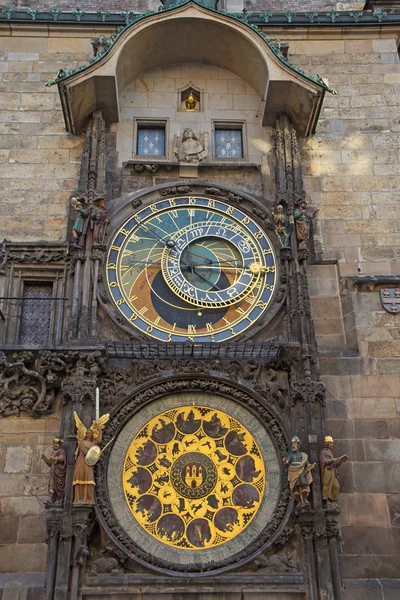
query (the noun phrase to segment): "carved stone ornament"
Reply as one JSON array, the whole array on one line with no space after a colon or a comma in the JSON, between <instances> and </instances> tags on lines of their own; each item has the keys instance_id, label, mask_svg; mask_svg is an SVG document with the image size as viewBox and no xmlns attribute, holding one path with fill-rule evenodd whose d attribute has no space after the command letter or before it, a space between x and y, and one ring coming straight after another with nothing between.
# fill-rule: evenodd
<instances>
[{"instance_id":1,"label":"carved stone ornament","mask_svg":"<svg viewBox=\"0 0 400 600\"><path fill-rule=\"evenodd\" d=\"M264 400L272 405L278 405L280 409L288 407L289 387L287 366L283 364L277 365L275 360L251 359L247 361L216 359L205 360L175 357L170 359L158 359L132 360L132 368L118 369L109 369L97 378L104 409L107 413L119 402L124 389L130 381L134 381L138 384L149 381L164 374L197 374L210 375L218 373L222 376L227 376L230 380L239 382L243 379L249 387L255 390L263 396Z\"/></svg>"},{"instance_id":2,"label":"carved stone ornament","mask_svg":"<svg viewBox=\"0 0 400 600\"><path fill-rule=\"evenodd\" d=\"M292 406L298 401L299 401L305 404L313 404L317 402L321 404L321 406L325 406L326 387L322 381L295 380L291 384L290 394Z\"/></svg>"},{"instance_id":3,"label":"carved stone ornament","mask_svg":"<svg viewBox=\"0 0 400 600\"><path fill-rule=\"evenodd\" d=\"M93 394L96 386L96 378L105 368L105 360L100 351L90 352L60 352L42 351L38 353L24 351L17 354L13 353L8 356L4 353L0 353L0 417L19 416L21 413L38 417L53 411L55 398L61 387L63 391L63 402L70 400L81 401L85 393Z\"/></svg>"},{"instance_id":4,"label":"carved stone ornament","mask_svg":"<svg viewBox=\"0 0 400 600\"><path fill-rule=\"evenodd\" d=\"M7 264L12 262L24 264L39 263L45 264L69 260L68 251L60 246L58 247L45 246L34 248L24 248L23 245L3 241L0 253L0 274L4 274L6 270Z\"/></svg>"},{"instance_id":5,"label":"carved stone ornament","mask_svg":"<svg viewBox=\"0 0 400 600\"><path fill-rule=\"evenodd\" d=\"M197 163L203 161L206 157L208 153L208 133L199 134L195 133L191 128L185 128L181 136L175 136L174 143L174 154L179 162L188 163Z\"/></svg>"},{"instance_id":6,"label":"carved stone ornament","mask_svg":"<svg viewBox=\"0 0 400 600\"><path fill-rule=\"evenodd\" d=\"M271 408L258 394L250 392L241 386L215 380L198 375L194 378L189 376L175 377L150 385L146 388L142 387L122 404L114 409L105 432L104 444L115 437L111 450L104 455L97 464L95 469L96 487L96 501L99 512L100 523L113 544L129 558L163 573L185 572L188 577L195 577L197 573L212 574L241 566L272 545L282 534L287 524L293 504L290 500L288 488L282 484L281 461L286 452L287 439L279 419ZM279 483L274 483L276 498L269 517L259 520L260 532L249 542L235 545L236 550L227 554L222 559L216 558L208 562L198 558L203 556L201 549L190 552L187 560L173 560L173 553L178 551L173 548L166 553L167 545L161 554L146 547L146 536L132 536L127 533L127 526L119 511L115 507L115 497L121 494L113 483L110 488L109 477L120 477L114 473L123 467L117 462L126 436L131 434L129 427L144 427L138 424L159 405L168 410L169 403L175 403L174 398L183 395L188 398L196 396L203 398L205 402L214 402L210 398L218 396L222 402L231 405L238 404L238 414L249 414L254 422L258 423L256 430L269 437L277 457L276 465ZM223 545L218 547L218 556L225 554ZM243 532L235 539L243 541ZM215 551L211 547L204 556ZM114 447L119 449L113 455Z\"/></svg>"}]
</instances>

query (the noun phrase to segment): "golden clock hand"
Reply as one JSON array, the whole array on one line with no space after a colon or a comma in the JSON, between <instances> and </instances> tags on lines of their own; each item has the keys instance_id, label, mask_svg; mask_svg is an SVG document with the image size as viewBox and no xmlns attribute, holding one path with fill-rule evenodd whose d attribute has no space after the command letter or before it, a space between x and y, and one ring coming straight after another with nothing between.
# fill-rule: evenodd
<instances>
[{"instance_id":1,"label":"golden clock hand","mask_svg":"<svg viewBox=\"0 0 400 600\"><path fill-rule=\"evenodd\" d=\"M150 227L146 224L142 224L142 228L149 233L152 238L153 236L153 239L157 239L161 242L166 246L170 248L174 248L175 246L175 242L171 239L165 240L156 232ZM153 233L153 235L150 234Z\"/></svg>"}]
</instances>

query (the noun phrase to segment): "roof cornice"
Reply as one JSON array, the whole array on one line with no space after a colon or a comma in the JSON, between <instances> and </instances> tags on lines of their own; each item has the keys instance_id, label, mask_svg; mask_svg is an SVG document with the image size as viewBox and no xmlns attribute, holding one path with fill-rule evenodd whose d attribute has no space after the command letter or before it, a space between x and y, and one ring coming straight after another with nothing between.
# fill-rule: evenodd
<instances>
[{"instance_id":1,"label":"roof cornice","mask_svg":"<svg viewBox=\"0 0 400 600\"><path fill-rule=\"evenodd\" d=\"M271 13L267 11L256 13L245 12L237 13L228 13L222 10L214 11L237 18L251 25L261 27L266 26L289 29L298 28L329 28L357 27L400 26L400 12L391 12L379 9L371 11L294 12L289 10L283 13ZM158 12L167 12L186 2L178 2L173 6L169 6L166 10L161 6L158 11L148 11L144 13L137 13L133 11L114 12L107 10L92 12L85 12L78 8L72 11L64 11L56 7L49 10L40 10L33 7L29 8L6 8L0 11L0 23L38 25L62 25L97 26L102 25L119 27L128 25L132 20Z\"/></svg>"}]
</instances>

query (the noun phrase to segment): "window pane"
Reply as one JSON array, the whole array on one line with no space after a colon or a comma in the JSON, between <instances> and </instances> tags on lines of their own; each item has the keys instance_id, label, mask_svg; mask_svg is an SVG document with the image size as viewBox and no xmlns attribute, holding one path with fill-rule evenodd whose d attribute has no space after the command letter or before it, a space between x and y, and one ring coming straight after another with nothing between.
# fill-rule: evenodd
<instances>
[{"instance_id":1,"label":"window pane","mask_svg":"<svg viewBox=\"0 0 400 600\"><path fill-rule=\"evenodd\" d=\"M242 133L241 129L215 129L215 138L216 158L243 158L242 141Z\"/></svg>"},{"instance_id":2,"label":"window pane","mask_svg":"<svg viewBox=\"0 0 400 600\"><path fill-rule=\"evenodd\" d=\"M161 127L159 128L146 128L138 127L138 133L137 154L141 156L165 156L165 129Z\"/></svg>"},{"instance_id":3,"label":"window pane","mask_svg":"<svg viewBox=\"0 0 400 600\"><path fill-rule=\"evenodd\" d=\"M19 342L21 344L46 344L49 342L50 320L52 305L52 301L48 299L52 297L53 287L53 283L25 283L24 288L21 312L21 316Z\"/></svg>"}]
</instances>

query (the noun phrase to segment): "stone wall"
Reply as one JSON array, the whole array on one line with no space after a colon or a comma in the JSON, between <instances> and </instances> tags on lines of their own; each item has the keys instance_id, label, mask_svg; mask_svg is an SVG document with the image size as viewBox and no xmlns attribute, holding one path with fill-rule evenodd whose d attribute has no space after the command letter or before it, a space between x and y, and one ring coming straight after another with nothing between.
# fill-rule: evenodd
<instances>
[{"instance_id":1,"label":"stone wall","mask_svg":"<svg viewBox=\"0 0 400 600\"><path fill-rule=\"evenodd\" d=\"M341 468L342 494L342 525L343 573L345 578L397 578L400 571L398 551L400 540L400 452L399 355L400 316L387 313L381 305L379 289L386 284L368 283L369 275L398 276L400 251L398 194L400 166L399 160L400 70L395 39L350 39L299 41L291 42L289 51L294 62L303 68L329 74L330 84L337 88L339 95L326 98L316 134L304 143L303 152L307 189L311 202L320 208L316 230L317 253L320 259L337 263L310 267L309 281L315 329L319 348L321 373L328 392L326 432L337 439L336 454L348 453L351 462ZM372 586L359 597L382 598L380 589ZM345 590L345 598L353 599L359 591L355 586ZM366 277L368 282L356 284L348 276Z\"/></svg>"},{"instance_id":2,"label":"stone wall","mask_svg":"<svg viewBox=\"0 0 400 600\"><path fill-rule=\"evenodd\" d=\"M3 35L0 39L0 212L2 216L0 226L0 239L6 238L13 241L64 240L66 235L67 204L71 190L76 187L83 144L83 139L66 134L57 87L45 87L45 83L63 66L87 62L92 53L90 42L91 32L87 32L87 38L32 35L25 37Z\"/></svg>"},{"instance_id":3,"label":"stone wall","mask_svg":"<svg viewBox=\"0 0 400 600\"><path fill-rule=\"evenodd\" d=\"M53 438L59 434L59 419L55 414L49 417L39 419L11 417L0 419L0 572L5 573L12 572L27 573L44 571L47 547L45 543L45 516L44 505L48 495L48 475L49 469L41 459L41 454L46 453L51 446Z\"/></svg>"},{"instance_id":4,"label":"stone wall","mask_svg":"<svg viewBox=\"0 0 400 600\"><path fill-rule=\"evenodd\" d=\"M208 160L218 160L213 157L213 122L217 121L222 122L227 121L244 123L243 147L245 161L261 163L261 155L268 153L271 148L269 130L261 126L261 113L262 103L255 91L235 74L215 66L196 63L182 63L158 68L141 75L132 82L120 96L121 120L117 127L117 146L119 165L135 156L135 119L164 119L168 122L169 139L167 143L167 159L175 160L173 152L174 136L181 136L185 127L190 126L198 133L208 133L209 140L208 151ZM191 84L201 91L201 111L192 113L179 109L180 100L178 91Z\"/></svg>"}]
</instances>

